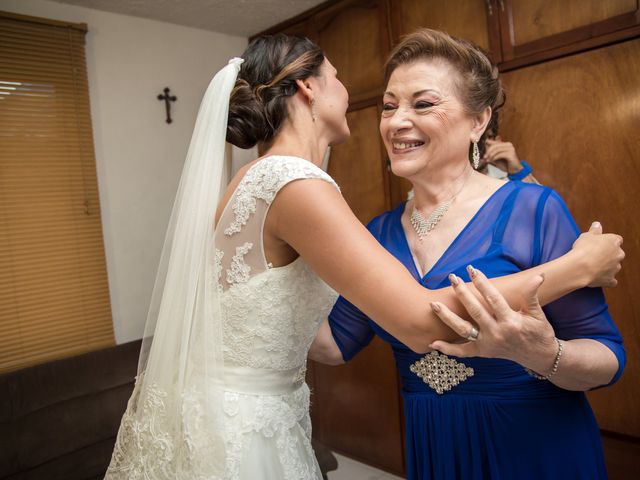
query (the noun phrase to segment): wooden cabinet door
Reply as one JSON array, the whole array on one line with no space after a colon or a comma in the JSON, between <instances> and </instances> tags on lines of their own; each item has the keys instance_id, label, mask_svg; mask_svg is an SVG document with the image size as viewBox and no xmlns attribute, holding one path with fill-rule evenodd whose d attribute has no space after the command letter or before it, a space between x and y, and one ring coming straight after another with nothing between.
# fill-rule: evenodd
<instances>
[{"instance_id":1,"label":"wooden cabinet door","mask_svg":"<svg viewBox=\"0 0 640 480\"><path fill-rule=\"evenodd\" d=\"M640 34L640 12L637 0L499 0L500 12L502 55L504 61L530 57L529 63L583 50ZM513 66L518 66L523 63L517 63Z\"/></svg>"},{"instance_id":2,"label":"wooden cabinet door","mask_svg":"<svg viewBox=\"0 0 640 480\"><path fill-rule=\"evenodd\" d=\"M360 221L364 224L368 223L371 219L387 210L389 205L388 180L385 161L384 150L378 131L380 113L378 102L372 101L370 106L348 112L347 119L351 132L349 140L344 144L332 147L328 171L338 184L345 199Z\"/></svg>"},{"instance_id":3,"label":"wooden cabinet door","mask_svg":"<svg viewBox=\"0 0 640 480\"><path fill-rule=\"evenodd\" d=\"M313 391L312 410L314 437L332 449L383 469L399 474L403 474L403 418L398 390L399 384L394 360L389 346L377 338L349 364L338 367L329 367L314 363L310 367L310 382ZM348 113L347 118L352 132L349 141L332 149L328 172L340 186L344 197L359 219L364 223L388 209L388 179L381 141L377 132L380 112L377 102L370 105Z\"/></svg>"},{"instance_id":4,"label":"wooden cabinet door","mask_svg":"<svg viewBox=\"0 0 640 480\"><path fill-rule=\"evenodd\" d=\"M338 72L338 76L348 89L351 103L355 104L363 100L381 96L384 87L383 68L384 59L389 49L388 31L386 25L385 1L360 0L341 2L314 16L313 21L317 41Z\"/></svg>"},{"instance_id":5,"label":"wooden cabinet door","mask_svg":"<svg viewBox=\"0 0 640 480\"><path fill-rule=\"evenodd\" d=\"M421 27L426 27L445 31L454 36L469 40L492 53L493 61L497 63L500 59L500 51L498 27L498 14L493 2L496 0L449 0L445 2L441 0L390 0L390 6L389 10L392 28L392 36L394 44L398 42L401 36L408 34Z\"/></svg>"},{"instance_id":6,"label":"wooden cabinet door","mask_svg":"<svg viewBox=\"0 0 640 480\"><path fill-rule=\"evenodd\" d=\"M640 149L640 66L640 38L611 46L540 64L504 74L503 81L508 92L501 128L503 138L513 142L520 156L532 164L535 176L544 184L555 188L566 201L579 226L584 230L595 220L601 221L605 230L621 234L626 239L624 246L627 256L620 274L618 287L606 291L612 317L622 332L629 360L623 378L612 387L590 392L589 397L602 429L640 438L640 382L640 365L636 360L640 355L640 312L637 307L637 287L640 283L640 222L636 221L640 175L638 156Z\"/></svg>"}]
</instances>

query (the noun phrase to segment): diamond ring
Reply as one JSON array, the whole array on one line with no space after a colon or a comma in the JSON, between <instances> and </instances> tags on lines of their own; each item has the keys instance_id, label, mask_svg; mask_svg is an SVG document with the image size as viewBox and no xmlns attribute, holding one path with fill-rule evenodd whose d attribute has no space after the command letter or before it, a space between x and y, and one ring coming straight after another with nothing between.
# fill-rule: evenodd
<instances>
[{"instance_id":1,"label":"diamond ring","mask_svg":"<svg viewBox=\"0 0 640 480\"><path fill-rule=\"evenodd\" d=\"M467 340L474 342L478 339L479 332L478 329L472 326L471 332L469 334L467 338Z\"/></svg>"}]
</instances>

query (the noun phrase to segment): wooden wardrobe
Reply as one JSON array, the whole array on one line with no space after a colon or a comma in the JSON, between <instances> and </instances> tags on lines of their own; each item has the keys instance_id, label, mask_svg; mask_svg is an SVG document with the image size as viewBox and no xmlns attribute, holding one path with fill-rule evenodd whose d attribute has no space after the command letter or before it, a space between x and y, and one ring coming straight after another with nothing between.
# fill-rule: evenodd
<instances>
[{"instance_id":1,"label":"wooden wardrobe","mask_svg":"<svg viewBox=\"0 0 640 480\"><path fill-rule=\"evenodd\" d=\"M532 164L536 177L562 194L583 231L594 219L602 222L606 230L623 234L627 256L617 287L606 292L612 314L624 337L629 362L621 380L613 387L588 393L602 430L610 479L636 478L640 443L640 303L634 295L640 284L640 223L634 213L640 204L640 10L636 0L360 0L329 1L263 33L303 34L321 45L351 95L348 119L352 134L349 142L332 149L329 172L341 186L344 197L363 223L405 199L409 184L389 173L387 156L378 134L382 93L384 89L383 66L387 54L401 36L419 27L437 28L470 40L486 49L500 68L508 97L501 120L502 139L513 142L520 157ZM401 476L404 472L404 430L399 381L390 347L377 339L348 365L329 367L310 362L308 380L312 388L312 417L315 437L335 451Z\"/></svg>"}]
</instances>

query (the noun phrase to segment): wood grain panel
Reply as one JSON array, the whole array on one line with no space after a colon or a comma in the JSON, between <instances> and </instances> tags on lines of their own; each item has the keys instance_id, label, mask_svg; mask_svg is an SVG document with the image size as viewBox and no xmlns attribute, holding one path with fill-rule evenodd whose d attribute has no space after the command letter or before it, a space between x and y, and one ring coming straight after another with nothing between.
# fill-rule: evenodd
<instances>
[{"instance_id":1,"label":"wood grain panel","mask_svg":"<svg viewBox=\"0 0 640 480\"><path fill-rule=\"evenodd\" d=\"M381 143L378 132L379 115L377 106L371 106L347 113L347 119L351 129L351 136L347 143L337 146L332 149L328 172L336 181L341 188L342 194L360 221L365 224L377 215L385 211L388 207L387 179Z\"/></svg>"},{"instance_id":2,"label":"wood grain panel","mask_svg":"<svg viewBox=\"0 0 640 480\"><path fill-rule=\"evenodd\" d=\"M485 0L449 0L445 2L438 0L391 0L390 10L392 21L393 38L396 43L401 36L413 32L416 28L427 27L445 31L452 35L469 40L473 42L487 50L491 49L489 34L487 26L488 17Z\"/></svg>"},{"instance_id":3,"label":"wood grain panel","mask_svg":"<svg viewBox=\"0 0 640 480\"><path fill-rule=\"evenodd\" d=\"M635 439L630 439L622 437L610 436L603 432L602 439L606 465L609 480L636 480L638 476L638 459L640 456L640 442Z\"/></svg>"},{"instance_id":4,"label":"wood grain panel","mask_svg":"<svg viewBox=\"0 0 640 480\"><path fill-rule=\"evenodd\" d=\"M508 92L501 130L503 138L513 142L519 154L533 165L535 175L541 182L558 190L567 203L583 231L596 219L602 222L606 231L614 231L624 236L627 258L619 277L619 286L606 292L610 310L624 337L629 360L624 376L614 387L593 391L589 395L602 429L640 437L640 364L636 361L640 354L640 308L636 291L640 281L640 224L637 220L638 190L640 183L640 165L637 160L640 149L640 83L636 80L640 75L640 38L608 47L506 73L502 77Z\"/></svg>"},{"instance_id":5,"label":"wood grain panel","mask_svg":"<svg viewBox=\"0 0 640 480\"><path fill-rule=\"evenodd\" d=\"M638 6L637 0L565 0L561 1L553 0L511 0L511 11L513 44L518 45L529 42L612 18L619 15L636 11Z\"/></svg>"},{"instance_id":6,"label":"wood grain panel","mask_svg":"<svg viewBox=\"0 0 640 480\"><path fill-rule=\"evenodd\" d=\"M368 98L381 95L383 84L383 67L384 57L388 48L388 39L386 34L383 4L376 1L353 1L341 3L317 15L314 19L318 43L338 71L338 75L347 88L351 97Z\"/></svg>"},{"instance_id":7,"label":"wood grain panel","mask_svg":"<svg viewBox=\"0 0 640 480\"><path fill-rule=\"evenodd\" d=\"M403 437L402 424L403 418L398 391L398 380L394 362L390 347L376 337L371 345L357 355L349 364L337 367L330 367L314 363L314 387L312 401L312 415L314 436L333 450L369 464L400 475L404 473Z\"/></svg>"}]
</instances>

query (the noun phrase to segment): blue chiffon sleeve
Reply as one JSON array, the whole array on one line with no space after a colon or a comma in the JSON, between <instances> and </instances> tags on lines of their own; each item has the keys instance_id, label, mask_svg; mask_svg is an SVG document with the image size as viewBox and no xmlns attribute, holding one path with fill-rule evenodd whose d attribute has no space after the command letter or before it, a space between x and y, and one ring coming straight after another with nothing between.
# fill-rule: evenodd
<instances>
[{"instance_id":1,"label":"blue chiffon sleeve","mask_svg":"<svg viewBox=\"0 0 640 480\"><path fill-rule=\"evenodd\" d=\"M621 336L609 313L602 288L584 288L567 295L543 308L555 331L558 338L566 340L584 338L596 340L608 347L618 359L618 369L610 383L616 382L624 369L626 362L626 356ZM554 191L547 188L545 194L541 197L536 214L537 233L534 237L533 260L534 265L550 261L568 252L579 235L580 231L561 197Z\"/></svg>"},{"instance_id":2,"label":"blue chiffon sleeve","mask_svg":"<svg viewBox=\"0 0 640 480\"><path fill-rule=\"evenodd\" d=\"M358 353L370 343L374 336L374 332L370 325L368 317L355 306L348 301L344 297L340 296L329 315L328 319L332 334L341 352L345 362L350 360Z\"/></svg>"}]
</instances>

